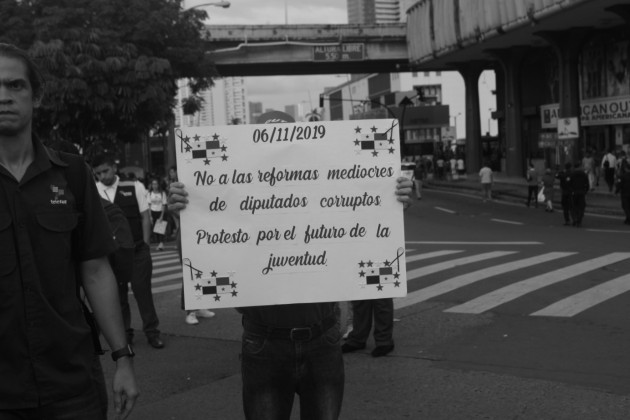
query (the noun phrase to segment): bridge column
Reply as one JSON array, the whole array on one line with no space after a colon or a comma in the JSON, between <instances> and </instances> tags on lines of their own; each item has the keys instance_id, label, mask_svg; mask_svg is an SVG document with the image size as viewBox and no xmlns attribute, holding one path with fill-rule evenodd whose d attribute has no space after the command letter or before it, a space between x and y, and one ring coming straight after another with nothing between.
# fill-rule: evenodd
<instances>
[{"instance_id":1,"label":"bridge column","mask_svg":"<svg viewBox=\"0 0 630 420\"><path fill-rule=\"evenodd\" d=\"M505 107L504 111L505 121L505 137L504 141L505 147L506 171L506 175L511 176L523 176L525 168L525 157L523 153L524 148L522 136L522 125L521 116L522 112L520 84L520 68L526 49L522 47L515 47L510 49L500 50L493 50L492 55L496 57L501 66L503 77L499 79L504 81L504 85L502 90L504 94L503 102Z\"/></svg>"},{"instance_id":2,"label":"bridge column","mask_svg":"<svg viewBox=\"0 0 630 420\"><path fill-rule=\"evenodd\" d=\"M464 79L465 87L466 121L466 167L468 173L476 173L480 170L482 157L481 144L481 126L479 96L478 84L480 75L487 65L481 62L474 62L463 65L457 65L457 69Z\"/></svg>"},{"instance_id":3,"label":"bridge column","mask_svg":"<svg viewBox=\"0 0 630 420\"><path fill-rule=\"evenodd\" d=\"M558 118L577 117L579 118L581 113L579 91L579 73L578 60L583 44L591 30L587 28L573 28L566 31L550 31L535 33L550 43L557 57L559 65L559 80L560 84L559 88L560 102ZM574 162L578 161L585 147L585 140L580 137L574 141L570 156L564 156Z\"/></svg>"}]
</instances>

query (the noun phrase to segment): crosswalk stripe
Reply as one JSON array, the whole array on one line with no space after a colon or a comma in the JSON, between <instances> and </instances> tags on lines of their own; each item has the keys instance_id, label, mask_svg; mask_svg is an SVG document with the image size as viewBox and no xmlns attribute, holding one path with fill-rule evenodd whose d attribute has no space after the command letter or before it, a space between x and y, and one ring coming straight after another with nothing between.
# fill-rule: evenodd
<instances>
[{"instance_id":1,"label":"crosswalk stripe","mask_svg":"<svg viewBox=\"0 0 630 420\"><path fill-rule=\"evenodd\" d=\"M447 309L446 312L467 313L478 314L516 299L522 296L553 284L557 283L586 272L594 270L598 268L630 258L630 253L612 253L601 257L589 260L540 275L506 286L457 306Z\"/></svg>"},{"instance_id":2,"label":"crosswalk stripe","mask_svg":"<svg viewBox=\"0 0 630 420\"><path fill-rule=\"evenodd\" d=\"M182 276L182 272L183 271L179 270L177 272L167 275L158 276L158 277L152 279L152 284L153 284L179 279L181 282Z\"/></svg>"},{"instance_id":3,"label":"crosswalk stripe","mask_svg":"<svg viewBox=\"0 0 630 420\"><path fill-rule=\"evenodd\" d=\"M152 290L154 294L159 293L176 290L180 290L181 288L181 284L177 284L175 285L168 285L162 286L155 288Z\"/></svg>"},{"instance_id":4,"label":"crosswalk stripe","mask_svg":"<svg viewBox=\"0 0 630 420\"><path fill-rule=\"evenodd\" d=\"M493 266L458 276L410 293L406 297L395 300L395 309L400 308L419 303L440 295L450 292L459 288L490 277L542 263L565 257L574 254L570 252L552 252L549 253Z\"/></svg>"},{"instance_id":5,"label":"crosswalk stripe","mask_svg":"<svg viewBox=\"0 0 630 420\"><path fill-rule=\"evenodd\" d=\"M181 275L182 270L181 266L178 262L176 265L168 265L168 266L156 269L154 268L152 271L153 275L169 272L176 270L180 272Z\"/></svg>"},{"instance_id":6,"label":"crosswalk stripe","mask_svg":"<svg viewBox=\"0 0 630 420\"><path fill-rule=\"evenodd\" d=\"M406 263L414 262L422 260L436 257L449 255L462 252L464 252L460 250L446 250L442 251L429 252L427 253L408 256L405 259ZM409 250L406 251L409 252Z\"/></svg>"},{"instance_id":7,"label":"crosswalk stripe","mask_svg":"<svg viewBox=\"0 0 630 420\"><path fill-rule=\"evenodd\" d=\"M179 258L178 254L175 252L166 252L155 255L157 254L152 254L152 261L160 261L174 259L178 260Z\"/></svg>"},{"instance_id":8,"label":"crosswalk stripe","mask_svg":"<svg viewBox=\"0 0 630 420\"><path fill-rule=\"evenodd\" d=\"M516 251L494 251L492 252L484 253L455 259L418 268L413 270L407 271L407 279L409 280L424 276L463 265L486 260L516 253Z\"/></svg>"},{"instance_id":9,"label":"crosswalk stripe","mask_svg":"<svg viewBox=\"0 0 630 420\"><path fill-rule=\"evenodd\" d=\"M493 242L471 241L406 241L407 244L418 245L488 245L492 246L499 245L542 245L542 242L532 241L497 241Z\"/></svg>"},{"instance_id":10,"label":"crosswalk stripe","mask_svg":"<svg viewBox=\"0 0 630 420\"><path fill-rule=\"evenodd\" d=\"M630 291L630 275L625 275L593 287L556 302L538 311L530 314L534 316L543 316L570 317L603 302L619 295Z\"/></svg>"}]
</instances>

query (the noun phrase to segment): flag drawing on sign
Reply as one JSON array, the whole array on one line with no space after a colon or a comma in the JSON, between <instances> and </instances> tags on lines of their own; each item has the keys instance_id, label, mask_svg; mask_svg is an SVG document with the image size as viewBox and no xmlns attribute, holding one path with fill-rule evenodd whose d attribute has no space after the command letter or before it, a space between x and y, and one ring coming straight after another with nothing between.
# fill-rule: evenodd
<instances>
[{"instance_id":1,"label":"flag drawing on sign","mask_svg":"<svg viewBox=\"0 0 630 420\"><path fill-rule=\"evenodd\" d=\"M198 269L193 266L190 260L186 258L183 261L183 265L188 268L189 280L194 281L195 294L198 300L205 296L213 296L215 301L220 301L223 294L232 297L238 297L237 284L232 279L232 274L221 275L214 270L210 271L206 276L203 271Z\"/></svg>"},{"instance_id":2,"label":"flag drawing on sign","mask_svg":"<svg viewBox=\"0 0 630 420\"><path fill-rule=\"evenodd\" d=\"M228 156L226 155L227 149L224 138L223 140L219 134L215 133L211 136L200 136L197 134L192 137L184 136L180 129L176 133L176 134L180 142L180 152L185 153L190 153L190 159L185 160L189 163L198 159L203 160L205 165L210 165L211 159L219 159L222 161L228 161Z\"/></svg>"},{"instance_id":3,"label":"flag drawing on sign","mask_svg":"<svg viewBox=\"0 0 630 420\"><path fill-rule=\"evenodd\" d=\"M372 154L372 156L377 157L379 153L394 154L396 145L396 143L392 135L393 128L397 125L397 121L393 120L394 122L390 128L384 131L380 131L376 126L368 127L369 133L362 133L364 127L357 126L355 129L355 138L354 143L357 148L356 153L368 152Z\"/></svg>"},{"instance_id":4,"label":"flag drawing on sign","mask_svg":"<svg viewBox=\"0 0 630 420\"><path fill-rule=\"evenodd\" d=\"M386 286L400 287L401 283L400 278L400 257L404 255L404 248L398 250L397 257L391 262L387 260L380 262L375 262L371 260L366 261L362 260L358 263L359 268L358 275L360 280L359 285L362 287L371 286L375 286L379 292Z\"/></svg>"}]
</instances>

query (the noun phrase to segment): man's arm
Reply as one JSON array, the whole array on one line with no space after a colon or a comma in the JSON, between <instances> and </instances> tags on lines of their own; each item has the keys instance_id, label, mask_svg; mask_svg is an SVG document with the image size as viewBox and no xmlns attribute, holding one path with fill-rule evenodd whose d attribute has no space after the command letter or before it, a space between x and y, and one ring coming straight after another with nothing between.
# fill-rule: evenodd
<instances>
[{"instance_id":1,"label":"man's arm","mask_svg":"<svg viewBox=\"0 0 630 420\"><path fill-rule=\"evenodd\" d=\"M111 350L114 351L123 348L127 345L121 312L116 281L106 256L81 262L81 276L84 289L94 313L97 322ZM114 405L117 415L122 419L126 418L131 412L139 394L136 382L131 357L121 357L116 363L116 370L113 380L113 387Z\"/></svg>"}]
</instances>

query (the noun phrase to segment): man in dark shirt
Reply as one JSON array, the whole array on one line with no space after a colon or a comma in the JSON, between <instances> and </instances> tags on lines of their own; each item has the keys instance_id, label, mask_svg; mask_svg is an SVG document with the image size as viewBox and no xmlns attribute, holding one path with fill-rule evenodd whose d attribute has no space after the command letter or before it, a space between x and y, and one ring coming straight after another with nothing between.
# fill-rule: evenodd
<instances>
[{"instance_id":1,"label":"man in dark shirt","mask_svg":"<svg viewBox=\"0 0 630 420\"><path fill-rule=\"evenodd\" d=\"M124 418L128 416L138 395L131 358L134 354L126 344L115 279L106 256L116 248L88 168L81 158L57 153L44 147L32 133L33 110L41 100L42 86L39 71L24 51L7 44L0 44L0 298L0 418L56 419L62 417L69 420L104 419L97 388L91 376L94 357L92 337L77 295L79 281L83 287L92 307L97 321L118 363L113 381L114 403L117 413ZM81 191L71 190L66 174L70 166L79 168L86 180Z\"/></svg>"},{"instance_id":2,"label":"man in dark shirt","mask_svg":"<svg viewBox=\"0 0 630 420\"><path fill-rule=\"evenodd\" d=\"M580 162L575 162L573 170L570 175L569 185L572 193L572 212L573 226L580 227L583 219L586 205L585 197L589 189L589 185L588 176L581 167Z\"/></svg>"},{"instance_id":3,"label":"man in dark shirt","mask_svg":"<svg viewBox=\"0 0 630 420\"><path fill-rule=\"evenodd\" d=\"M559 180L561 191L561 204L563 211L564 221L564 225L567 226L571 225L572 209L572 195L570 185L570 176L572 165L570 162L566 162L564 168L564 170L556 173L555 177Z\"/></svg>"}]
</instances>

